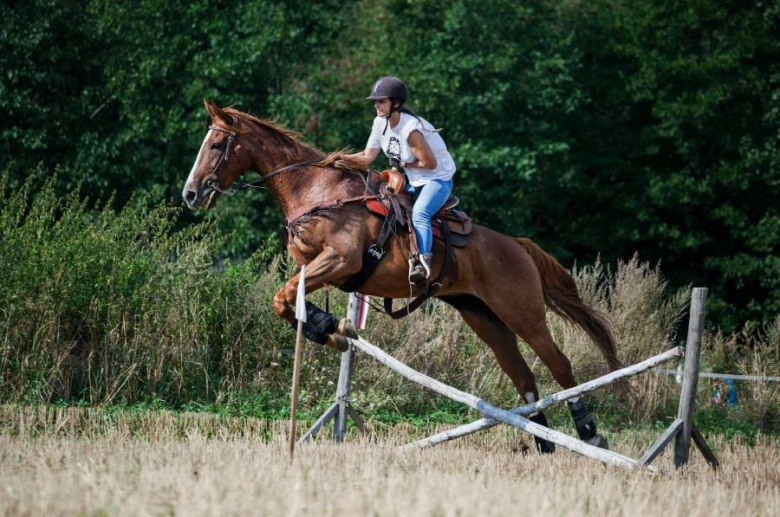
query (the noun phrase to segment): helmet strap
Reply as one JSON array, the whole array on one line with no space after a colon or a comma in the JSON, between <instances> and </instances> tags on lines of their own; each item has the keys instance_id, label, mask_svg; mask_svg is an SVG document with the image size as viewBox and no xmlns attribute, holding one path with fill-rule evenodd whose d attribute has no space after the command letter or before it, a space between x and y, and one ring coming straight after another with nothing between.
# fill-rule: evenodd
<instances>
[{"instance_id":1,"label":"helmet strap","mask_svg":"<svg viewBox=\"0 0 780 517\"><path fill-rule=\"evenodd\" d=\"M395 104L396 103L391 100L391 107L389 111L388 115L385 116L386 120L386 124L382 134L385 135L388 128L390 119L395 112L399 112L401 111L402 103L397 108Z\"/></svg>"}]
</instances>

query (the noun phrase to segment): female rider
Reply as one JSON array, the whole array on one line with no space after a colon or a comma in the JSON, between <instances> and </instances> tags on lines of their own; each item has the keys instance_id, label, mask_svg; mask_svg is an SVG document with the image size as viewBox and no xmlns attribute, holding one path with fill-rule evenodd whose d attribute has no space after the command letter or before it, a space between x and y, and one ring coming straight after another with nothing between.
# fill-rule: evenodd
<instances>
[{"instance_id":1,"label":"female rider","mask_svg":"<svg viewBox=\"0 0 780 517\"><path fill-rule=\"evenodd\" d=\"M410 269L409 279L416 284L431 277L433 238L431 224L432 217L446 202L452 190L455 164L442 138L430 123L402 106L408 96L406 87L400 79L388 75L375 82L367 99L374 101L377 116L374 120L370 137L364 151L348 156L363 162L367 168L377 157L381 149L390 160L398 162L405 170L409 184L408 190L414 195L412 222L419 250L419 262Z\"/></svg>"}]
</instances>

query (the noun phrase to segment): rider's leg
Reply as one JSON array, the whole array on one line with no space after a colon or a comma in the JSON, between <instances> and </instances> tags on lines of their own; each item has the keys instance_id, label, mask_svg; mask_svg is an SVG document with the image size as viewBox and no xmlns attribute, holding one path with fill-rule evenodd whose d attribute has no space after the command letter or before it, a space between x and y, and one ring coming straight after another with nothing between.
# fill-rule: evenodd
<instances>
[{"instance_id":1,"label":"rider's leg","mask_svg":"<svg viewBox=\"0 0 780 517\"><path fill-rule=\"evenodd\" d=\"M432 217L437 213L446 202L452 190L453 184L451 180L445 181L436 179L430 181L424 185L416 188L416 198L413 208L412 221L420 255L420 264L413 269L412 275L424 278L429 278L432 261L432 254L433 238L431 222ZM419 266L420 270L416 271Z\"/></svg>"}]
</instances>

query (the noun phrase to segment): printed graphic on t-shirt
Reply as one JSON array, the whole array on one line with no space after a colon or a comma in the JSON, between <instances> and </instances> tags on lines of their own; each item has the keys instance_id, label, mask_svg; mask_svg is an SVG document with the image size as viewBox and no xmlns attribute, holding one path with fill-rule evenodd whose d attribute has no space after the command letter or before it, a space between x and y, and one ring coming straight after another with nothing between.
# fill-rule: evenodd
<instances>
[{"instance_id":1,"label":"printed graphic on t-shirt","mask_svg":"<svg viewBox=\"0 0 780 517\"><path fill-rule=\"evenodd\" d=\"M389 140L388 146L387 150L385 154L390 158L394 158L400 162L401 160L401 144L399 140L395 137L391 136Z\"/></svg>"}]
</instances>

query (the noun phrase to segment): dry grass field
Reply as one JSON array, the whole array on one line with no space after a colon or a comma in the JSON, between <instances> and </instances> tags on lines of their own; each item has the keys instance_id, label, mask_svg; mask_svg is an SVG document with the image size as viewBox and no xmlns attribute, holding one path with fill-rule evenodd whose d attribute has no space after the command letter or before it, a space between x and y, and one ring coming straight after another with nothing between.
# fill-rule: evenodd
<instances>
[{"instance_id":1,"label":"dry grass field","mask_svg":"<svg viewBox=\"0 0 780 517\"><path fill-rule=\"evenodd\" d=\"M438 429L415 429L402 425L376 428L376 443L351 435L347 444L335 446L325 437L315 444L299 446L293 465L288 462L284 422L226 418L209 415L148 412L128 418L109 417L97 410L20 410L7 407L0 409L0 513L4 515L438 515L741 515L777 515L780 508L780 452L776 438L761 437L754 446L708 437L722 463L721 471L712 472L696 453L690 467L675 473L668 452L656 460L659 473L629 471L601 465L562 450L549 458L524 451L532 441L501 425L481 434L424 451L399 451L397 445ZM616 451L637 455L653 441L654 435L626 431L609 437Z\"/></svg>"}]
</instances>

